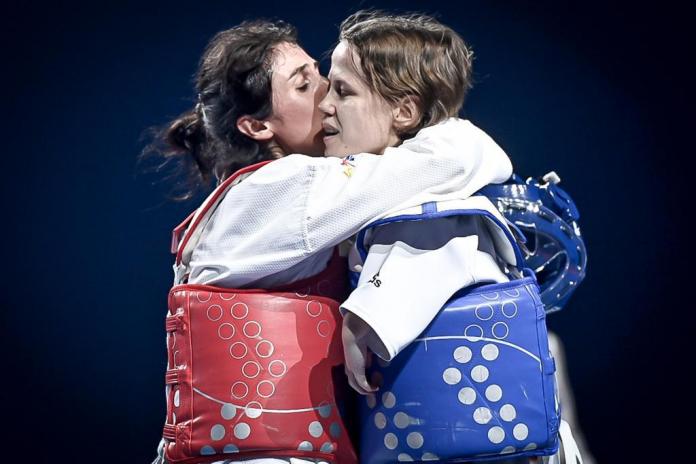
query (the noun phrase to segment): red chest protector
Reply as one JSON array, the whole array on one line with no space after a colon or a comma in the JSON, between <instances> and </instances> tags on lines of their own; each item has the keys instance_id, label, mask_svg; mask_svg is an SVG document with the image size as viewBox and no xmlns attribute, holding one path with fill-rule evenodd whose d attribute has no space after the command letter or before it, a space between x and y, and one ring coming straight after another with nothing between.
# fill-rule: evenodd
<instances>
[{"instance_id":1,"label":"red chest protector","mask_svg":"<svg viewBox=\"0 0 696 464\"><path fill-rule=\"evenodd\" d=\"M163 433L166 459L173 463L205 463L225 459L240 460L263 457L296 457L325 460L339 464L356 464L357 458L338 408L347 389L343 367L343 353L340 334L341 322L338 302L347 296L346 262L335 254L326 269L314 277L272 290L252 289L229 289L212 286L181 284L186 281L185 269L199 232L223 196L241 174L258 169L260 164L240 171L218 187L197 212L175 229L174 245L178 245L178 234L192 221L177 251L178 282L169 293L166 323L168 359L167 378L167 418Z\"/></svg>"}]
</instances>

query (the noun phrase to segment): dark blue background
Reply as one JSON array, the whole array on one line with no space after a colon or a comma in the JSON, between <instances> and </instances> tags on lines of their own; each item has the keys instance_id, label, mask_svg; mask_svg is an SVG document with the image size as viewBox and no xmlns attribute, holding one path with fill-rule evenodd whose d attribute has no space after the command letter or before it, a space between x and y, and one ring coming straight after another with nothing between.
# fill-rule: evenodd
<instances>
[{"instance_id":1,"label":"dark blue background","mask_svg":"<svg viewBox=\"0 0 696 464\"><path fill-rule=\"evenodd\" d=\"M8 2L2 18L3 68L3 180L5 272L3 309L6 425L11 431L3 448L22 462L50 462L61 455L66 462L143 463L151 461L164 418L163 372L165 363L164 320L167 292L171 283L170 229L198 204L166 202L167 185L151 186L157 176L139 174L134 160L144 145L141 135L148 126L163 124L193 104L192 77L203 48L213 33L255 16L279 17L295 24L308 51L318 58L335 43L338 23L359 5L342 2L169 2L154 3L120 2L116 5ZM511 156L519 175L540 175L556 169L581 210L583 232L589 252L588 276L565 311L548 321L565 341L581 422L598 461L638 462L688 448L672 415L683 415L687 394L679 385L686 368L677 369L679 354L693 330L683 319L689 306L686 284L687 163L692 151L684 141L693 137L686 100L685 69L694 52L686 53L686 15L661 2L644 11L631 5L578 2L573 7L545 0L540 2L374 2L361 5L437 13L475 48L477 81L466 106L466 114L494 137Z\"/></svg>"}]
</instances>

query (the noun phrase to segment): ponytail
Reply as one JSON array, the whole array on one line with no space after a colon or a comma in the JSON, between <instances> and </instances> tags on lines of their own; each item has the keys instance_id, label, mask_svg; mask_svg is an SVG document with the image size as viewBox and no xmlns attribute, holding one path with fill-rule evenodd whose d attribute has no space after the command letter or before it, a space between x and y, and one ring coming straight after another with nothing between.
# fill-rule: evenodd
<instances>
[{"instance_id":1,"label":"ponytail","mask_svg":"<svg viewBox=\"0 0 696 464\"><path fill-rule=\"evenodd\" d=\"M153 130L154 140L141 153L140 160L155 154L162 160L153 170L159 171L171 163L176 165L174 176L183 178L176 186L182 193L169 195L176 200L188 200L200 190L208 190L213 180L218 183L239 169L262 161L279 158L272 145L256 141L241 133L235 125L240 116L247 115L260 119L269 116L272 111L271 67L274 47L281 43L297 44L297 35L294 27L282 21L246 21L236 27L217 33L208 45L200 62L196 78L197 102L194 108L178 117L163 128Z\"/></svg>"}]
</instances>

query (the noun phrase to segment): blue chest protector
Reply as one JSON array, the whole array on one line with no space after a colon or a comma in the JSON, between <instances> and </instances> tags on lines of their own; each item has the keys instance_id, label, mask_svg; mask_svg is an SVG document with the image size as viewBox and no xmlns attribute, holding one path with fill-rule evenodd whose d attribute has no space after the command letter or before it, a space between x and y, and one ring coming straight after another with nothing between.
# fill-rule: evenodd
<instances>
[{"instance_id":1,"label":"blue chest protector","mask_svg":"<svg viewBox=\"0 0 696 464\"><path fill-rule=\"evenodd\" d=\"M401 461L419 461L438 460L447 462L480 461L526 456L552 455L557 451L560 414L554 374L556 365L549 351L544 307L534 273L525 267L520 249L500 216L486 210L438 209L438 204L424 204L420 214L395 215L371 224L358 234L356 248L363 260L367 253L370 230L394 221L418 221L457 215L482 215L498 228L498 239L506 238L523 273L509 282L462 289L450 299L420 336L388 363L378 358L368 371L368 377L381 387L377 394L361 398L360 413L361 431L360 462L366 464L383 464Z\"/></svg>"}]
</instances>

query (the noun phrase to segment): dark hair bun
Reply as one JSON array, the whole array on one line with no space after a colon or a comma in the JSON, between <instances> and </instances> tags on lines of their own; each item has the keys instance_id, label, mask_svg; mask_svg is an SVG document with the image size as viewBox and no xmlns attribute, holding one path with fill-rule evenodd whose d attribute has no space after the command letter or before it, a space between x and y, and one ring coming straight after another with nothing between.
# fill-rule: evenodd
<instances>
[{"instance_id":1,"label":"dark hair bun","mask_svg":"<svg viewBox=\"0 0 696 464\"><path fill-rule=\"evenodd\" d=\"M171 162L177 166L175 174L184 176L179 195L175 194L174 198L184 200L190 198L200 189L208 189L212 180L222 181L236 170L258 162L276 158L269 145L252 139L240 132L236 125L238 118L245 114L257 119L266 118L272 111L271 71L274 47L281 43L297 44L297 36L294 27L281 21L256 20L243 23L230 29L220 32L210 41L200 62L196 77L197 102L194 107L162 128L154 129L154 140L141 153L141 160L150 155L156 155L162 159L158 169L163 169Z\"/></svg>"},{"instance_id":2,"label":"dark hair bun","mask_svg":"<svg viewBox=\"0 0 696 464\"><path fill-rule=\"evenodd\" d=\"M183 152L188 152L194 155L198 151L198 147L201 142L201 138L203 134L203 123L196 111L191 111L181 116L172 122L166 131L166 142L174 149Z\"/></svg>"}]
</instances>

